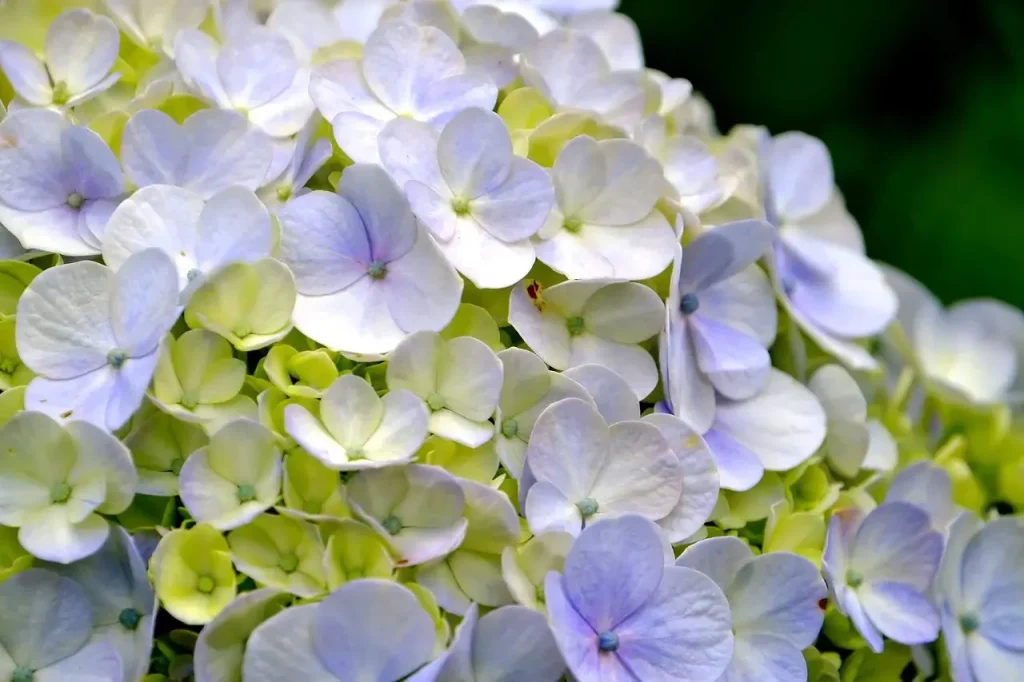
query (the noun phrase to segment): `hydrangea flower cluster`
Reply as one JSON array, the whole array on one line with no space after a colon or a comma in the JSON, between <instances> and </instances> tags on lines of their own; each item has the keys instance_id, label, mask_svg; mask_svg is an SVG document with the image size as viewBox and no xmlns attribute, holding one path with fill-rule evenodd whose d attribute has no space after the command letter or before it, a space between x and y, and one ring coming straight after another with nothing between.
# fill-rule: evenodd
<instances>
[{"instance_id":1,"label":"hydrangea flower cluster","mask_svg":"<svg viewBox=\"0 0 1024 682\"><path fill-rule=\"evenodd\" d=\"M1020 678L1024 650L1024 315L993 299L943 305L911 277L872 260L834 182L829 151L815 137L745 125L720 133L709 104L688 82L645 67L638 30L609 0L177 0L78 2L9 0L0 6L0 180L0 682L357 682L848 682L901 679L994 682Z\"/></svg>"}]
</instances>

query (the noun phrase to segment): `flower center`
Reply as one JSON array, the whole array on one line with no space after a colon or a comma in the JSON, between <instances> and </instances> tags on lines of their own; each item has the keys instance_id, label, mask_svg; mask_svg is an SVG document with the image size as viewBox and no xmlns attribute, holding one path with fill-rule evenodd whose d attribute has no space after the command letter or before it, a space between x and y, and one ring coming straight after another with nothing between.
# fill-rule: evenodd
<instances>
[{"instance_id":1,"label":"flower center","mask_svg":"<svg viewBox=\"0 0 1024 682\"><path fill-rule=\"evenodd\" d=\"M443 409L446 405L446 401L444 397L437 393L432 393L427 399L427 404L432 411L437 411Z\"/></svg>"},{"instance_id":2,"label":"flower center","mask_svg":"<svg viewBox=\"0 0 1024 682\"><path fill-rule=\"evenodd\" d=\"M374 260L369 265L367 272L372 279L379 280L384 278L387 273L387 265L384 261L378 260Z\"/></svg>"},{"instance_id":3,"label":"flower center","mask_svg":"<svg viewBox=\"0 0 1024 682\"><path fill-rule=\"evenodd\" d=\"M459 216L466 216L470 211L470 205L469 200L461 198L457 198L452 200L452 210Z\"/></svg>"},{"instance_id":4,"label":"flower center","mask_svg":"<svg viewBox=\"0 0 1024 682\"><path fill-rule=\"evenodd\" d=\"M965 613L959 617L960 626L965 634L970 634L975 631L981 626L978 618L974 613Z\"/></svg>"},{"instance_id":5,"label":"flower center","mask_svg":"<svg viewBox=\"0 0 1024 682\"><path fill-rule=\"evenodd\" d=\"M287 184L282 184L277 187L276 191L276 195L279 201L283 203L288 201L292 196L293 191L291 186Z\"/></svg>"},{"instance_id":6,"label":"flower center","mask_svg":"<svg viewBox=\"0 0 1024 682\"><path fill-rule=\"evenodd\" d=\"M515 438L518 434L519 426L517 421L512 418L505 418L501 424L501 434L507 438Z\"/></svg>"},{"instance_id":7,"label":"flower center","mask_svg":"<svg viewBox=\"0 0 1024 682\"><path fill-rule=\"evenodd\" d=\"M71 208L75 210L80 209L84 202L84 198L82 194L78 192L73 192L67 196L66 200L66 204Z\"/></svg>"},{"instance_id":8,"label":"flower center","mask_svg":"<svg viewBox=\"0 0 1024 682\"><path fill-rule=\"evenodd\" d=\"M381 524L390 535L394 535L401 531L403 527L401 519L394 515L389 515Z\"/></svg>"},{"instance_id":9,"label":"flower center","mask_svg":"<svg viewBox=\"0 0 1024 682\"><path fill-rule=\"evenodd\" d=\"M7 374L13 374L17 369L20 363L11 358L0 356L0 372Z\"/></svg>"},{"instance_id":10,"label":"flower center","mask_svg":"<svg viewBox=\"0 0 1024 682\"><path fill-rule=\"evenodd\" d=\"M203 594L209 594L213 592L215 585L213 579L206 575L202 575L197 582L196 587L199 592Z\"/></svg>"},{"instance_id":11,"label":"flower center","mask_svg":"<svg viewBox=\"0 0 1024 682\"><path fill-rule=\"evenodd\" d=\"M246 483L244 484L238 485L236 495L239 502L243 503L251 501L256 498L256 493L253 485Z\"/></svg>"},{"instance_id":12,"label":"flower center","mask_svg":"<svg viewBox=\"0 0 1024 682\"><path fill-rule=\"evenodd\" d=\"M568 318L566 322L567 328L571 336L577 336L581 334L585 331L585 324L583 318L579 316L573 316L575 317Z\"/></svg>"},{"instance_id":13,"label":"flower center","mask_svg":"<svg viewBox=\"0 0 1024 682\"><path fill-rule=\"evenodd\" d=\"M613 652L617 650L619 646L619 638L616 633L609 631L604 631L599 633L598 644L600 651L605 652Z\"/></svg>"},{"instance_id":14,"label":"flower center","mask_svg":"<svg viewBox=\"0 0 1024 682\"><path fill-rule=\"evenodd\" d=\"M278 563L279 568L286 573L292 573L297 569L299 562L298 558L293 554L289 553L282 556L281 557Z\"/></svg>"},{"instance_id":15,"label":"flower center","mask_svg":"<svg viewBox=\"0 0 1024 682\"><path fill-rule=\"evenodd\" d=\"M202 271L197 268L191 268L186 275L187 281L191 282L202 275Z\"/></svg>"},{"instance_id":16,"label":"flower center","mask_svg":"<svg viewBox=\"0 0 1024 682\"><path fill-rule=\"evenodd\" d=\"M863 577L861 573L850 568L846 573L846 582L849 587L856 588L860 586L863 582Z\"/></svg>"},{"instance_id":17,"label":"flower center","mask_svg":"<svg viewBox=\"0 0 1024 682\"><path fill-rule=\"evenodd\" d=\"M563 228L570 233L576 234L580 232L583 223L581 219L577 217L567 217L563 223Z\"/></svg>"},{"instance_id":18,"label":"flower center","mask_svg":"<svg viewBox=\"0 0 1024 682\"><path fill-rule=\"evenodd\" d=\"M699 308L700 304L699 299L696 294L688 293L682 296L679 303L679 309L682 314L688 316L696 312Z\"/></svg>"},{"instance_id":19,"label":"flower center","mask_svg":"<svg viewBox=\"0 0 1024 682\"><path fill-rule=\"evenodd\" d=\"M108 364L118 370L123 365L127 358L127 352L119 348L114 348L107 353L107 360Z\"/></svg>"},{"instance_id":20,"label":"flower center","mask_svg":"<svg viewBox=\"0 0 1024 682\"><path fill-rule=\"evenodd\" d=\"M23 666L17 666L13 672L10 681L13 682L33 682L34 674L32 670Z\"/></svg>"},{"instance_id":21,"label":"flower center","mask_svg":"<svg viewBox=\"0 0 1024 682\"><path fill-rule=\"evenodd\" d=\"M180 401L182 406L189 410L193 409L198 405L199 401L198 391L192 390L185 391Z\"/></svg>"},{"instance_id":22,"label":"flower center","mask_svg":"<svg viewBox=\"0 0 1024 682\"><path fill-rule=\"evenodd\" d=\"M71 496L72 492L71 486L65 482L61 482L54 485L51 490L51 501L55 504L65 503Z\"/></svg>"},{"instance_id":23,"label":"flower center","mask_svg":"<svg viewBox=\"0 0 1024 682\"><path fill-rule=\"evenodd\" d=\"M594 498L587 497L580 501L577 506L583 517L587 518L597 513L599 509L599 504Z\"/></svg>"},{"instance_id":24,"label":"flower center","mask_svg":"<svg viewBox=\"0 0 1024 682\"><path fill-rule=\"evenodd\" d=\"M134 631L138 626L141 619L141 614L136 609L129 607L121 611L118 618L119 622L125 629Z\"/></svg>"},{"instance_id":25,"label":"flower center","mask_svg":"<svg viewBox=\"0 0 1024 682\"><path fill-rule=\"evenodd\" d=\"M53 85L52 92L52 100L55 105L63 105L67 103L70 98L71 94L67 85L64 81L58 81Z\"/></svg>"}]
</instances>

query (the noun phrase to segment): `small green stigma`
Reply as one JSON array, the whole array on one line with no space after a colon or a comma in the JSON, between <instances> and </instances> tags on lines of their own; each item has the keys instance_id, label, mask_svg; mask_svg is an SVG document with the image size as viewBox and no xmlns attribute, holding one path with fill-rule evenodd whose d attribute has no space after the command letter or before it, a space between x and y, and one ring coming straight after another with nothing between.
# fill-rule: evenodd
<instances>
[{"instance_id":1,"label":"small green stigma","mask_svg":"<svg viewBox=\"0 0 1024 682\"><path fill-rule=\"evenodd\" d=\"M298 558L293 554L289 553L282 556L281 557L278 563L278 567L286 573L291 573L295 571L299 564Z\"/></svg>"},{"instance_id":2,"label":"small green stigma","mask_svg":"<svg viewBox=\"0 0 1024 682\"><path fill-rule=\"evenodd\" d=\"M461 216L467 215L470 211L470 205L469 200L461 198L457 198L452 200L452 208L456 215Z\"/></svg>"},{"instance_id":3,"label":"small green stigma","mask_svg":"<svg viewBox=\"0 0 1024 682\"><path fill-rule=\"evenodd\" d=\"M199 403L199 398L198 391L192 390L185 391L179 403L188 410L194 409Z\"/></svg>"},{"instance_id":4,"label":"small green stigma","mask_svg":"<svg viewBox=\"0 0 1024 682\"><path fill-rule=\"evenodd\" d=\"M597 513L599 509L599 504L594 498L587 497L580 501L577 506L584 518L587 518Z\"/></svg>"},{"instance_id":5,"label":"small green stigma","mask_svg":"<svg viewBox=\"0 0 1024 682\"><path fill-rule=\"evenodd\" d=\"M52 100L54 104L60 106L66 104L70 98L71 94L67 84L63 81L59 81L54 84L52 90Z\"/></svg>"},{"instance_id":6,"label":"small green stigma","mask_svg":"<svg viewBox=\"0 0 1024 682\"><path fill-rule=\"evenodd\" d=\"M213 592L215 588L215 584L212 578L206 575L202 575L197 581L196 588L201 594L209 594Z\"/></svg>"},{"instance_id":7,"label":"small green stigma","mask_svg":"<svg viewBox=\"0 0 1024 682\"><path fill-rule=\"evenodd\" d=\"M7 374L13 374L18 368L19 364L16 360L9 358L0 356L0 372Z\"/></svg>"},{"instance_id":8,"label":"small green stigma","mask_svg":"<svg viewBox=\"0 0 1024 682\"><path fill-rule=\"evenodd\" d=\"M197 268L191 268L186 275L187 281L191 282L202 275L202 271Z\"/></svg>"},{"instance_id":9,"label":"small green stigma","mask_svg":"<svg viewBox=\"0 0 1024 682\"><path fill-rule=\"evenodd\" d=\"M13 672L9 682L33 682L34 678L34 672L29 668L22 666L17 666Z\"/></svg>"},{"instance_id":10,"label":"small green stigma","mask_svg":"<svg viewBox=\"0 0 1024 682\"><path fill-rule=\"evenodd\" d=\"M961 628L965 634L970 634L975 631L981 626L978 617L972 613L966 613L960 616L959 621Z\"/></svg>"},{"instance_id":11,"label":"small green stigma","mask_svg":"<svg viewBox=\"0 0 1024 682\"><path fill-rule=\"evenodd\" d=\"M437 411L443 409L446 405L446 401L444 397L437 393L432 393L427 399L427 404L432 411Z\"/></svg>"},{"instance_id":12,"label":"small green stigma","mask_svg":"<svg viewBox=\"0 0 1024 682\"><path fill-rule=\"evenodd\" d=\"M185 460L181 457L176 457L170 464L170 471L176 475L180 474L182 468Z\"/></svg>"},{"instance_id":13,"label":"small green stigma","mask_svg":"<svg viewBox=\"0 0 1024 682\"><path fill-rule=\"evenodd\" d=\"M282 203L286 202L292 197L293 191L291 185L286 184L282 184L277 187L276 192L277 199Z\"/></svg>"},{"instance_id":14,"label":"small green stigma","mask_svg":"<svg viewBox=\"0 0 1024 682\"><path fill-rule=\"evenodd\" d=\"M138 626L141 619L141 614L136 609L129 607L121 611L118 618L119 622L125 629L134 631Z\"/></svg>"},{"instance_id":15,"label":"small green stigma","mask_svg":"<svg viewBox=\"0 0 1024 682\"><path fill-rule=\"evenodd\" d=\"M860 586L863 582L863 577L861 573L852 569L849 569L846 574L846 582L849 587L856 588Z\"/></svg>"},{"instance_id":16,"label":"small green stigma","mask_svg":"<svg viewBox=\"0 0 1024 682\"><path fill-rule=\"evenodd\" d=\"M403 527L402 522L396 515L389 515L381 524L390 535L394 535L401 531Z\"/></svg>"},{"instance_id":17,"label":"small green stigma","mask_svg":"<svg viewBox=\"0 0 1024 682\"><path fill-rule=\"evenodd\" d=\"M505 418L501 424L501 434L507 438L513 438L517 436L519 431L519 426L517 421L512 418Z\"/></svg>"},{"instance_id":18,"label":"small green stigma","mask_svg":"<svg viewBox=\"0 0 1024 682\"><path fill-rule=\"evenodd\" d=\"M71 192L66 199L66 204L71 208L75 210L80 209L84 202L84 198L82 194L78 192Z\"/></svg>"},{"instance_id":19,"label":"small green stigma","mask_svg":"<svg viewBox=\"0 0 1024 682\"><path fill-rule=\"evenodd\" d=\"M256 498L256 492L253 485L246 483L238 486L236 495L239 502L243 503L251 501Z\"/></svg>"},{"instance_id":20,"label":"small green stigma","mask_svg":"<svg viewBox=\"0 0 1024 682\"><path fill-rule=\"evenodd\" d=\"M581 334L585 331L585 324L583 318L579 316L573 316L575 317L568 318L566 322L567 328L571 336L577 336Z\"/></svg>"},{"instance_id":21,"label":"small green stigma","mask_svg":"<svg viewBox=\"0 0 1024 682\"><path fill-rule=\"evenodd\" d=\"M370 263L367 271L369 276L373 279L378 280L383 279L387 273L387 264L383 261L375 260Z\"/></svg>"},{"instance_id":22,"label":"small green stigma","mask_svg":"<svg viewBox=\"0 0 1024 682\"><path fill-rule=\"evenodd\" d=\"M71 486L65 482L61 482L54 485L51 490L51 499L52 503L57 504L65 503L71 496L72 492Z\"/></svg>"},{"instance_id":23,"label":"small green stigma","mask_svg":"<svg viewBox=\"0 0 1024 682\"><path fill-rule=\"evenodd\" d=\"M127 352L119 348L114 348L107 353L107 363L116 369L118 369L123 365L127 358Z\"/></svg>"},{"instance_id":24,"label":"small green stigma","mask_svg":"<svg viewBox=\"0 0 1024 682\"><path fill-rule=\"evenodd\" d=\"M564 229L573 234L579 233L582 227L583 223L581 219L577 217L568 217L564 220L563 225Z\"/></svg>"}]
</instances>

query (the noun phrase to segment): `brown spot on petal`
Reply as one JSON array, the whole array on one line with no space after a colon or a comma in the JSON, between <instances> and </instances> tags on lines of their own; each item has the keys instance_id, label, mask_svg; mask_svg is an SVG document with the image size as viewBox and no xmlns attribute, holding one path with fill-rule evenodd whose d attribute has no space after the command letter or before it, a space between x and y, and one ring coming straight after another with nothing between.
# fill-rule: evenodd
<instances>
[{"instance_id":1,"label":"brown spot on petal","mask_svg":"<svg viewBox=\"0 0 1024 682\"><path fill-rule=\"evenodd\" d=\"M531 280L526 287L527 294L534 303L534 305L539 311L543 311L545 305L542 296L542 284L536 280Z\"/></svg>"},{"instance_id":2,"label":"brown spot on petal","mask_svg":"<svg viewBox=\"0 0 1024 682\"><path fill-rule=\"evenodd\" d=\"M71 417L73 413L73 410L68 410L64 412L63 412L59 415L61 419L67 419Z\"/></svg>"},{"instance_id":3,"label":"brown spot on petal","mask_svg":"<svg viewBox=\"0 0 1024 682\"><path fill-rule=\"evenodd\" d=\"M5 134L0 136L0 149L12 149L18 146L18 140L16 136L12 134Z\"/></svg>"},{"instance_id":4,"label":"brown spot on petal","mask_svg":"<svg viewBox=\"0 0 1024 682\"><path fill-rule=\"evenodd\" d=\"M828 602L827 598L823 598L819 600L817 604L819 609L823 611L827 609Z\"/></svg>"}]
</instances>

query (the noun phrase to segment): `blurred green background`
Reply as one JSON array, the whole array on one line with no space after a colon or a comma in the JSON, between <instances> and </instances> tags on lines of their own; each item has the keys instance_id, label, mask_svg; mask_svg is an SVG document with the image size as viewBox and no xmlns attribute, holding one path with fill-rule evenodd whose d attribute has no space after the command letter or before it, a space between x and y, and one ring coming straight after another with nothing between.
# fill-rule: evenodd
<instances>
[{"instance_id":1,"label":"blurred green background","mask_svg":"<svg viewBox=\"0 0 1024 682\"><path fill-rule=\"evenodd\" d=\"M723 132L736 123L761 123L775 132L801 130L822 138L831 150L838 183L864 231L870 256L892 264L919 278L946 302L968 297L993 296L1024 308L1024 0L870 0L827 2L800 0L693 2L678 0L622 0L620 9L638 23L649 66L689 80L711 101Z\"/></svg>"}]
</instances>

